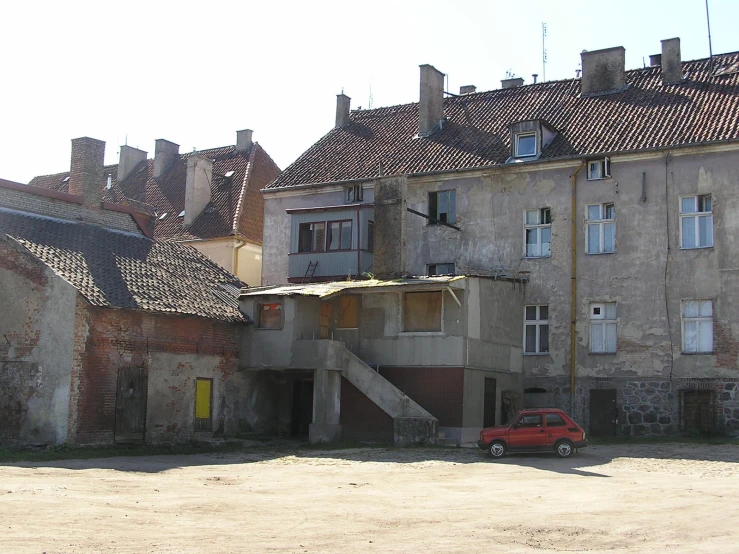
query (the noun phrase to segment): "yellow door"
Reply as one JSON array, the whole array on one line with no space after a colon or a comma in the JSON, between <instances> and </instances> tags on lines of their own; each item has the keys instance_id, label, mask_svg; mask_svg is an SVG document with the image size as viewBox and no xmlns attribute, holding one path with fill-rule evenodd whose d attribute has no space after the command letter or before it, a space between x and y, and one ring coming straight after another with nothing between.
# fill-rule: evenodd
<instances>
[{"instance_id":1,"label":"yellow door","mask_svg":"<svg viewBox=\"0 0 739 554\"><path fill-rule=\"evenodd\" d=\"M212 379L204 379L198 378L196 381L195 418L195 426L197 431L207 431L212 430L211 419L212 383Z\"/></svg>"}]
</instances>

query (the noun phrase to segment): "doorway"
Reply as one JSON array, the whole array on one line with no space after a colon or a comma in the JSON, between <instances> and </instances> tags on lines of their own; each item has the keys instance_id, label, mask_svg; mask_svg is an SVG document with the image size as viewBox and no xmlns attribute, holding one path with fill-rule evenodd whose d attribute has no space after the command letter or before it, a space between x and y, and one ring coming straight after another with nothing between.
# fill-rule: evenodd
<instances>
[{"instance_id":1,"label":"doorway","mask_svg":"<svg viewBox=\"0 0 739 554\"><path fill-rule=\"evenodd\" d=\"M617 420L618 414L616 401L617 395L616 389L590 389L590 435L598 437L616 436L617 431Z\"/></svg>"},{"instance_id":2,"label":"doorway","mask_svg":"<svg viewBox=\"0 0 739 554\"><path fill-rule=\"evenodd\" d=\"M707 435L712 433L715 429L715 404L713 391L708 390L684 390L682 393L682 404L681 408L682 422L682 431L689 434L698 434Z\"/></svg>"},{"instance_id":3,"label":"doorway","mask_svg":"<svg viewBox=\"0 0 739 554\"><path fill-rule=\"evenodd\" d=\"M295 437L306 436L309 434L309 427L313 419L313 378L305 378L297 377L293 379L293 389L291 419L291 436Z\"/></svg>"},{"instance_id":4,"label":"doorway","mask_svg":"<svg viewBox=\"0 0 739 554\"><path fill-rule=\"evenodd\" d=\"M143 443L145 430L147 383L147 376L144 368L121 368L118 372L114 434L114 442L135 443Z\"/></svg>"},{"instance_id":5,"label":"doorway","mask_svg":"<svg viewBox=\"0 0 739 554\"><path fill-rule=\"evenodd\" d=\"M491 427L495 425L496 419L496 406L497 386L496 379L492 378L485 378L484 388L483 427Z\"/></svg>"}]
</instances>

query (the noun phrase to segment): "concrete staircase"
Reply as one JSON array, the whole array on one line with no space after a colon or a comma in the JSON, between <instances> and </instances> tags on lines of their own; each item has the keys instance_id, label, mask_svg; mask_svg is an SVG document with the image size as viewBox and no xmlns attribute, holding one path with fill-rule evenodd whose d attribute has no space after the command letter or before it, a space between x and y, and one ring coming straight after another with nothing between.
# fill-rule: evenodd
<instances>
[{"instance_id":1,"label":"concrete staircase","mask_svg":"<svg viewBox=\"0 0 739 554\"><path fill-rule=\"evenodd\" d=\"M319 371L337 371L348 381L394 420L394 444L399 445L422 444L436 444L438 433L438 420L432 415L350 351L341 342L329 340L298 340L293 349L293 365L298 361L304 367L315 367Z\"/></svg>"}]
</instances>

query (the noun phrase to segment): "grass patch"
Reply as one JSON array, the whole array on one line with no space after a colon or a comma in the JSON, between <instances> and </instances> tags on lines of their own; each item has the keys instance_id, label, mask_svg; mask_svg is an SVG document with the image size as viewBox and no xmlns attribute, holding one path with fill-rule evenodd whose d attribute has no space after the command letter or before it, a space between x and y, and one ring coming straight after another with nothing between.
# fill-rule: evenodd
<instances>
[{"instance_id":1,"label":"grass patch","mask_svg":"<svg viewBox=\"0 0 739 554\"><path fill-rule=\"evenodd\" d=\"M188 443L164 446L129 445L82 446L78 447L62 445L41 450L14 450L0 447L0 463L19 462L36 462L75 459L88 459L130 456L182 455L191 454L198 454L218 452L230 452L242 449L242 444L238 442L227 442L222 445L199 445Z\"/></svg>"}]
</instances>

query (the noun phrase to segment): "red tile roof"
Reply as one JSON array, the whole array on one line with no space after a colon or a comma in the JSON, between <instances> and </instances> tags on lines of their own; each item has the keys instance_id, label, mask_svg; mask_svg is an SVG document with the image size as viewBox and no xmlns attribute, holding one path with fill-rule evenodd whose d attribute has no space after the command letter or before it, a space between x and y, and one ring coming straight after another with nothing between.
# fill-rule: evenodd
<instances>
[{"instance_id":1,"label":"red tile roof","mask_svg":"<svg viewBox=\"0 0 739 554\"><path fill-rule=\"evenodd\" d=\"M261 146L256 143L247 152L239 152L232 146L203 150L196 153L214 160L211 186L211 201L189 227L185 228L180 214L185 208L185 188L187 159L192 153L185 154L159 179L153 179L153 160L144 161L121 182L117 181L118 164L104 167L105 182L101 184L103 200L134 207L139 211L156 212L155 238L166 240L190 240L237 236L256 244L262 244L263 228L263 199L260 190L279 174L279 168ZM69 172L35 177L28 184L67 193ZM111 175L111 187L107 188L107 176ZM235 172L229 178L224 175L231 171Z\"/></svg>"},{"instance_id":2,"label":"red tile roof","mask_svg":"<svg viewBox=\"0 0 739 554\"><path fill-rule=\"evenodd\" d=\"M541 160L641 150L739 139L739 73L711 76L708 59L682 63L684 80L678 84L663 86L660 66L626 71L627 88L622 92L598 96L580 97L580 79L553 81L444 99L444 128L427 138L416 138L418 127L418 103L352 112L347 126L332 130L304 153L266 188L275 189L310 184L376 178L381 164L385 175L408 174L464 169L504 164L511 154L509 125L526 120L544 120L557 130L557 137L542 151ZM739 63L739 53L714 56L714 69Z\"/></svg>"}]
</instances>

